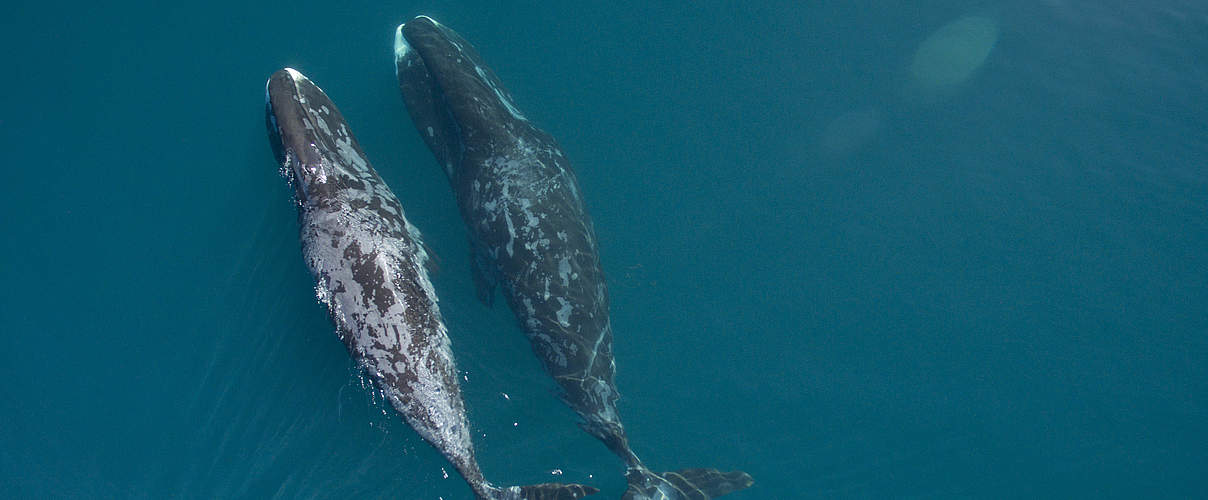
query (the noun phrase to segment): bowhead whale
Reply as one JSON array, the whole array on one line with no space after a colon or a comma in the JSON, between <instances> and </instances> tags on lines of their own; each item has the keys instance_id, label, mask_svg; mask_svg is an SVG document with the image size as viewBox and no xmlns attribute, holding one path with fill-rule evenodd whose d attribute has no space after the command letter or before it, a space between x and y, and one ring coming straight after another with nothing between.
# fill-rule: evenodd
<instances>
[{"instance_id":1,"label":"bowhead whale","mask_svg":"<svg viewBox=\"0 0 1208 500\"><path fill-rule=\"evenodd\" d=\"M407 221L399 202L373 168L337 108L319 87L295 70L287 68L272 74L266 85L266 120L272 147L278 163L295 190L304 258L314 277L319 299L327 308L343 342L406 422L454 466L480 500L566 500L580 498L598 490L580 485L547 484L531 486L496 487L486 481L476 461L449 340L425 266L427 256L416 228Z\"/></svg>"},{"instance_id":2,"label":"bowhead whale","mask_svg":"<svg viewBox=\"0 0 1208 500\"><path fill-rule=\"evenodd\" d=\"M722 472L715 469L690 469L661 473L652 472L632 451L615 405L617 398L608 293L598 254L596 236L571 165L552 136L535 126L519 110L497 77L467 40L429 17L421 16L398 27L395 38L396 68L401 92L412 121L448 177L470 236L474 278L480 299L490 305L497 284L547 372L555 378L561 399L581 416L580 427L598 439L627 464L625 499L678 500L713 498L752 485L751 477L742 471Z\"/></svg>"}]
</instances>

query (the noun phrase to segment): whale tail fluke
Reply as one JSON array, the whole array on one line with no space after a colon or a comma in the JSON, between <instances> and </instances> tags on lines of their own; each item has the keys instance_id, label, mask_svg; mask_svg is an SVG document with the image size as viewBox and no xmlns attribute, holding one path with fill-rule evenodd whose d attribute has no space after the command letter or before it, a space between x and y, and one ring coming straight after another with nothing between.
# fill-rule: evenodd
<instances>
[{"instance_id":1,"label":"whale tail fluke","mask_svg":"<svg viewBox=\"0 0 1208 500\"><path fill-rule=\"evenodd\" d=\"M488 500L573 500L597 493L598 489L588 486L576 484L545 483L528 486L514 486L502 488L493 491L494 495Z\"/></svg>"},{"instance_id":2,"label":"whale tail fluke","mask_svg":"<svg viewBox=\"0 0 1208 500\"><path fill-rule=\"evenodd\" d=\"M704 468L685 469L661 473L655 473L645 468L635 468L627 472L628 487L622 498L624 500L707 500L750 487L754 482L749 474L741 471L722 472L716 469Z\"/></svg>"}]
</instances>

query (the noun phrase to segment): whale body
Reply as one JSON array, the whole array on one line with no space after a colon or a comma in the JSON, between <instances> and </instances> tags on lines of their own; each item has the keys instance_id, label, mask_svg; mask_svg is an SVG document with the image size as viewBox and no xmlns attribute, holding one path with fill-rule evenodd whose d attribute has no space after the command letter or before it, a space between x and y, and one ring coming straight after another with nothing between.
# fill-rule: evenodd
<instances>
[{"instance_id":1,"label":"whale body","mask_svg":"<svg viewBox=\"0 0 1208 500\"><path fill-rule=\"evenodd\" d=\"M315 279L317 295L328 310L346 347L409 425L444 456L465 479L478 499L534 500L575 499L597 491L593 488L577 485L550 484L531 486L495 487L485 480L476 461L450 343L425 266L427 258L418 230L406 220L400 203L370 164L337 108L321 89L296 70L285 68L273 74L266 84L266 120L273 151L283 172L295 189L304 258Z\"/></svg>"},{"instance_id":2,"label":"whale body","mask_svg":"<svg viewBox=\"0 0 1208 500\"><path fill-rule=\"evenodd\" d=\"M742 471L722 472L715 469L688 469L663 473L651 472L632 451L618 412L608 292L600 262L596 235L572 166L552 136L530 123L494 73L465 39L429 17L421 16L398 27L395 38L396 70L403 99L418 131L448 177L471 239L472 271L480 300L490 305L498 285L546 371L557 381L560 398L581 416L580 426L625 461L628 486L624 499L686 500L711 498L751 486L751 477Z\"/></svg>"}]
</instances>

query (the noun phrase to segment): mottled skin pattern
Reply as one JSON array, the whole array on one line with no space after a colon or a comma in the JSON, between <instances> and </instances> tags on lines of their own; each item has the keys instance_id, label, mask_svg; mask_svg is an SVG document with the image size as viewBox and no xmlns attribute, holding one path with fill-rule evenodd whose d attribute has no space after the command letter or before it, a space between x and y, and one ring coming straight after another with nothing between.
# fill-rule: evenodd
<instances>
[{"instance_id":1,"label":"mottled skin pattern","mask_svg":"<svg viewBox=\"0 0 1208 500\"><path fill-rule=\"evenodd\" d=\"M557 380L568 403L585 418L587 430L613 446L624 448L624 431L617 417L611 330L608 319L608 296L599 262L595 234L580 197L576 177L552 137L490 100L448 98L446 102L465 136L447 148L443 143L434 148L451 181L461 213L471 233L471 242L480 297L489 302L496 283L502 283L505 296L545 367ZM407 41L420 48L399 61L400 80L404 85L417 81L406 76L408 72L424 72L424 65L431 67L430 75L442 75L440 84L448 93L461 86L471 86L467 92L495 95L491 88L501 89L487 66L458 64L457 59L478 60L471 47L450 31L413 29L419 20L404 25ZM412 90L403 88L409 109L421 108ZM424 47L447 51L440 57L418 57ZM427 124L420 131L429 142L447 139L447 134L426 134ZM489 77L481 79L476 67Z\"/></svg>"},{"instance_id":2,"label":"mottled skin pattern","mask_svg":"<svg viewBox=\"0 0 1208 500\"><path fill-rule=\"evenodd\" d=\"M424 267L427 258L417 230L408 223L399 202L369 163L337 108L317 86L295 70L284 69L271 76L266 89L268 126L276 157L296 190L304 257L316 281L316 293L327 307L344 343L407 422L453 464L480 499L559 498L523 493L521 487L497 488L486 482L476 462L447 333L437 305L437 299ZM575 486L580 495L564 495L560 498L575 498L591 493L589 489ZM561 491L565 488L543 488Z\"/></svg>"},{"instance_id":3,"label":"mottled skin pattern","mask_svg":"<svg viewBox=\"0 0 1208 500\"><path fill-rule=\"evenodd\" d=\"M598 254L596 236L572 168L552 136L532 125L519 111L502 85L472 46L451 29L422 16L401 26L396 34L396 64L401 92L417 128L448 176L470 236L475 278L480 299L489 304L497 282L542 364L558 383L561 398L582 417L581 426L627 463L630 488L624 498L643 499L709 498L751 485L750 477L741 472L723 473L709 469L691 469L664 476L650 473L630 448L618 414L608 293Z\"/></svg>"}]
</instances>

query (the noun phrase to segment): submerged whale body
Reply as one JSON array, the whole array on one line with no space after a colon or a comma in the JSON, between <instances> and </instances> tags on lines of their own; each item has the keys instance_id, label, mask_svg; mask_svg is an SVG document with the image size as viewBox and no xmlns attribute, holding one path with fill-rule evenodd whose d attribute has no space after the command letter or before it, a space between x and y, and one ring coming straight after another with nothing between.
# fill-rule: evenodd
<instances>
[{"instance_id":1,"label":"submerged whale body","mask_svg":"<svg viewBox=\"0 0 1208 500\"><path fill-rule=\"evenodd\" d=\"M583 418L579 425L627 463L625 499L679 500L711 498L751 486L751 477L742 471L722 472L715 469L688 469L664 473L652 473L632 451L617 411L608 292L600 264L595 233L583 202L575 174L553 137L530 123L474 48L454 31L422 15L398 28L395 39L396 67L400 90L415 126L448 176L470 235L474 278L480 299L490 305L497 284L547 372L556 380L563 400Z\"/></svg>"},{"instance_id":2,"label":"submerged whale body","mask_svg":"<svg viewBox=\"0 0 1208 500\"><path fill-rule=\"evenodd\" d=\"M594 488L577 485L550 484L531 486L495 487L485 480L476 461L448 337L425 266L427 258L417 230L406 220L400 203L371 166L337 108L318 86L297 71L287 68L272 74L266 85L266 123L276 159L294 187L297 200L304 258L316 281L316 289L352 356L361 364L407 423L459 470L478 499L572 500L596 492Z\"/></svg>"}]
</instances>

